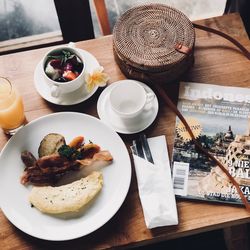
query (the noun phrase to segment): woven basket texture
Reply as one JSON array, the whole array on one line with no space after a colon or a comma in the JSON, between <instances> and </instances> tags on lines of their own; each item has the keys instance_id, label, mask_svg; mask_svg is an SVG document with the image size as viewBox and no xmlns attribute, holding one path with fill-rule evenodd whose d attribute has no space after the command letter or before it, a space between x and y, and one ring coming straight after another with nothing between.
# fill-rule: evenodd
<instances>
[{"instance_id":1,"label":"woven basket texture","mask_svg":"<svg viewBox=\"0 0 250 250\"><path fill-rule=\"evenodd\" d=\"M130 9L121 16L115 25L113 32L113 47L115 58L122 71L127 77L142 80L154 79L167 82L172 81L176 79L192 66L193 62L193 51L195 40L195 33L192 23L183 13L178 10L163 4L145 4ZM190 49L190 54L184 54L174 48L178 43Z\"/></svg>"}]
</instances>

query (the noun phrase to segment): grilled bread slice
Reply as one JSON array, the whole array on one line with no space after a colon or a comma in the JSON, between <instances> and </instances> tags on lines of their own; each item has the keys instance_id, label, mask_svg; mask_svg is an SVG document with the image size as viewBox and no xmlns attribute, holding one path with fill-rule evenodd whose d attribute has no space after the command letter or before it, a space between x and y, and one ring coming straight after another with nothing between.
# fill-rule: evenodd
<instances>
[{"instance_id":1,"label":"grilled bread slice","mask_svg":"<svg viewBox=\"0 0 250 250\"><path fill-rule=\"evenodd\" d=\"M29 200L31 204L44 213L55 214L70 212L77 212L87 204L99 193L102 188L103 184L103 180L102 173L96 171L84 178L82 178L69 184L56 187L49 186L37 187L33 187L31 192L29 196Z\"/></svg>"}]
</instances>

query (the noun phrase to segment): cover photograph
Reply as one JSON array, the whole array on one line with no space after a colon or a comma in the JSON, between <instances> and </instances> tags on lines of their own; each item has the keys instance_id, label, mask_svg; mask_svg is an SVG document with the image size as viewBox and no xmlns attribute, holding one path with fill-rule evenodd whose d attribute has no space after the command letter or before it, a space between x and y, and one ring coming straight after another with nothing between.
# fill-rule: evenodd
<instances>
[{"instance_id":1,"label":"cover photograph","mask_svg":"<svg viewBox=\"0 0 250 250\"><path fill-rule=\"evenodd\" d=\"M250 200L250 114L250 89L246 88L224 86L186 82L181 82L179 92L178 109L186 119L195 136L202 146L215 156L224 166L235 179L238 183L244 195ZM174 189L177 196L193 199L216 201L232 203L242 203L239 195L227 176L219 167L196 148L184 126L177 117L176 120L176 133L175 137L172 161L172 169Z\"/></svg>"}]
</instances>

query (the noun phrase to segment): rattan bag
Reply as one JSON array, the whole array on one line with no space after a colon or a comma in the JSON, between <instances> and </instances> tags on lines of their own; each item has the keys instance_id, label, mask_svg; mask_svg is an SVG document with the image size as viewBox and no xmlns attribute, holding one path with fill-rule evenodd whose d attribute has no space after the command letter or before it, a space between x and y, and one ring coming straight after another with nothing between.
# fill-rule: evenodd
<instances>
[{"instance_id":1,"label":"rattan bag","mask_svg":"<svg viewBox=\"0 0 250 250\"><path fill-rule=\"evenodd\" d=\"M121 16L115 25L113 32L113 48L116 61L125 75L129 78L137 79L146 82L154 80L158 82L164 80L164 82L170 82L177 79L193 65L194 57L195 32L192 22L181 12L171 7L160 4L149 4L138 6L130 9Z\"/></svg>"}]
</instances>

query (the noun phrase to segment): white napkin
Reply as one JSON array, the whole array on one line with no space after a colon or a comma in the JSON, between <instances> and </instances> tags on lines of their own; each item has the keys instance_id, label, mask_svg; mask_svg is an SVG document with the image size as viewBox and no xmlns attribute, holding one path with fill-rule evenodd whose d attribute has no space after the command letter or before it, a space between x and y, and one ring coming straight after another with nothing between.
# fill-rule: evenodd
<instances>
[{"instance_id":1,"label":"white napkin","mask_svg":"<svg viewBox=\"0 0 250 250\"><path fill-rule=\"evenodd\" d=\"M148 142L154 162L153 164L135 155L133 155L138 185L139 195L144 215L146 225L149 229L161 226L176 225L178 224L178 218L175 198L171 176L168 153L167 148L165 136L157 136L159 137L149 138Z\"/></svg>"}]
</instances>

